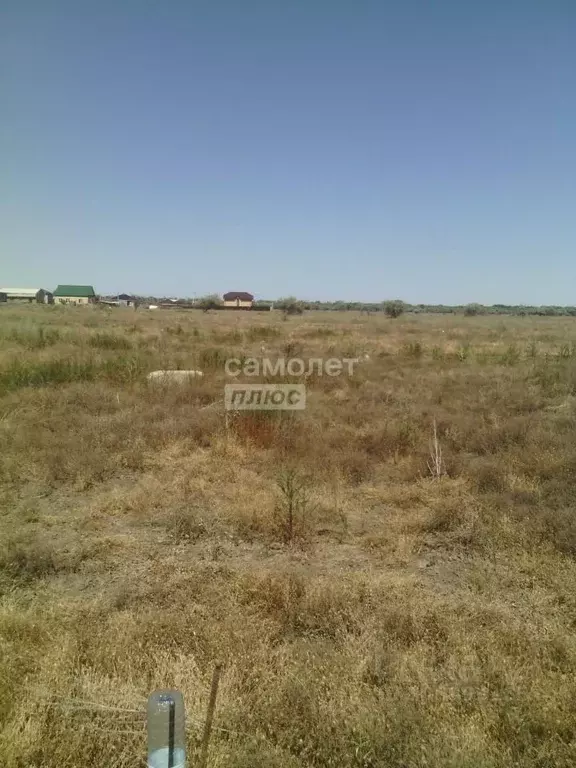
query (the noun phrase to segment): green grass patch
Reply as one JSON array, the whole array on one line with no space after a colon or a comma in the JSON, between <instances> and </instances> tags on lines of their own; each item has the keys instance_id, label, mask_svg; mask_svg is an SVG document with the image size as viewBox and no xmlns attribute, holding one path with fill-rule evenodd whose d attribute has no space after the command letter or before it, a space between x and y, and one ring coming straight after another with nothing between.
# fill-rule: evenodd
<instances>
[{"instance_id":1,"label":"green grass patch","mask_svg":"<svg viewBox=\"0 0 576 768\"><path fill-rule=\"evenodd\" d=\"M77 381L90 381L101 377L124 382L133 380L141 374L145 367L140 359L132 357L119 359L102 360L67 358L42 361L15 360L7 368L0 372L0 395L26 387L38 387L61 384Z\"/></svg>"},{"instance_id":2,"label":"green grass patch","mask_svg":"<svg viewBox=\"0 0 576 768\"><path fill-rule=\"evenodd\" d=\"M31 350L42 349L53 345L61 340L61 335L58 329L45 328L41 325L40 327L28 329L13 329L2 332L0 338L7 341L15 343L27 349Z\"/></svg>"},{"instance_id":3,"label":"green grass patch","mask_svg":"<svg viewBox=\"0 0 576 768\"><path fill-rule=\"evenodd\" d=\"M99 332L88 337L88 346L98 349L109 350L127 350L132 348L132 343L126 337L104 332Z\"/></svg>"}]
</instances>

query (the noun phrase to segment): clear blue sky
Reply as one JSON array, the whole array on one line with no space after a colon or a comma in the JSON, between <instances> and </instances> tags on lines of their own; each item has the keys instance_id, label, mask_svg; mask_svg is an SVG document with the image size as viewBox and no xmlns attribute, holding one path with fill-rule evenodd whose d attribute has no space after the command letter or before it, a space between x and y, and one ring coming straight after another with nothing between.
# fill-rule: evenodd
<instances>
[{"instance_id":1,"label":"clear blue sky","mask_svg":"<svg viewBox=\"0 0 576 768\"><path fill-rule=\"evenodd\" d=\"M411 302L576 304L576 1L568 0L155 0L2 0L0 11L0 140L2 205L0 211L0 284L54 288L57 283L91 283L100 294L119 291L188 296L245 289L265 299L293 293L303 298L373 300L399 297Z\"/></svg>"}]
</instances>

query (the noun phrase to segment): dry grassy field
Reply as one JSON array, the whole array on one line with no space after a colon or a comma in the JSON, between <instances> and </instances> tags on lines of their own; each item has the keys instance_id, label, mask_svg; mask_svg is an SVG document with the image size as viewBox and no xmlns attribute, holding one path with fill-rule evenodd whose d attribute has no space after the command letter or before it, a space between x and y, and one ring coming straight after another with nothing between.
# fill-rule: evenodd
<instances>
[{"instance_id":1,"label":"dry grassy field","mask_svg":"<svg viewBox=\"0 0 576 768\"><path fill-rule=\"evenodd\" d=\"M279 313L157 312L92 308L3 306L0 312L0 764L5 768L133 768L145 766L145 702L152 688L175 686L183 691L187 707L190 764L195 764L214 664L224 663L209 762L213 768L426 768L556 768L576 765L576 319L406 315L396 320L350 313L311 313L283 320ZM244 412L226 420L222 402L227 357L363 358L352 375L308 377L308 408L298 412ZM206 375L185 385L150 386L145 373L160 368L198 368ZM434 456L434 423L441 455Z\"/></svg>"}]
</instances>

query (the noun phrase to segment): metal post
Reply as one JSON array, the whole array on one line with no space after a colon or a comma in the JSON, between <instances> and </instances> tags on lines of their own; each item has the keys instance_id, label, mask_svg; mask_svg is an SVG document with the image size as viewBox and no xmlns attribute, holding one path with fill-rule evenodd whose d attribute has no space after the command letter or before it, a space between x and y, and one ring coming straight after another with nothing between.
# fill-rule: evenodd
<instances>
[{"instance_id":1,"label":"metal post","mask_svg":"<svg viewBox=\"0 0 576 768\"><path fill-rule=\"evenodd\" d=\"M174 768L174 758L175 736L175 704L174 699L170 699L169 704L169 722L168 745L168 768Z\"/></svg>"},{"instance_id":2,"label":"metal post","mask_svg":"<svg viewBox=\"0 0 576 768\"><path fill-rule=\"evenodd\" d=\"M217 695L222 664L218 662L214 669L206 720L202 740L202 744L200 762L200 768L206 768L208 760L208 750Z\"/></svg>"}]
</instances>

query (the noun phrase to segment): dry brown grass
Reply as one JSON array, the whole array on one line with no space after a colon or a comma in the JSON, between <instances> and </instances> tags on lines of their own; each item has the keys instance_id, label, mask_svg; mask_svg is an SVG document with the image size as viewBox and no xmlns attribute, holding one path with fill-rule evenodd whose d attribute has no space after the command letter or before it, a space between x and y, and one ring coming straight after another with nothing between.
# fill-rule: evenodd
<instances>
[{"instance_id":1,"label":"dry brown grass","mask_svg":"<svg viewBox=\"0 0 576 768\"><path fill-rule=\"evenodd\" d=\"M473 768L547 768L576 765L576 533L574 469L576 465L576 322L565 318L406 316L398 320L349 314L309 314L284 321L277 314L107 311L96 308L0 307L0 724L0 764L6 768L141 767L145 748L144 703L152 687L176 686L184 692L189 718L189 750L196 756L214 663L225 663L210 755L212 767ZM312 376L308 381L308 407L303 413L248 413L226 420L222 408L225 358L263 356L368 357L351 377ZM149 387L146 371L174 367L203 369L206 377L178 387ZM443 471L433 469L434 425ZM297 484L292 508L287 476Z\"/></svg>"}]
</instances>

